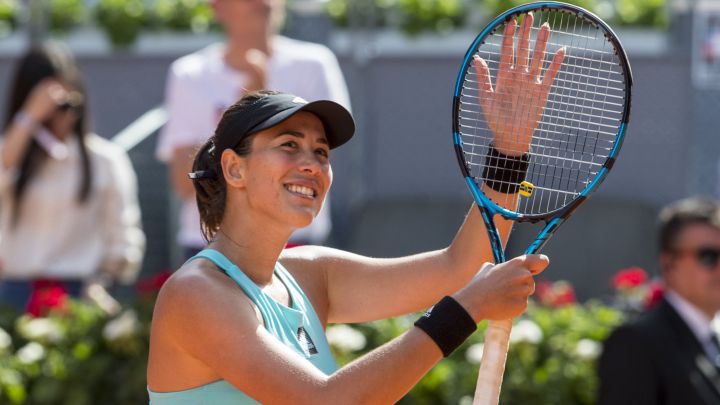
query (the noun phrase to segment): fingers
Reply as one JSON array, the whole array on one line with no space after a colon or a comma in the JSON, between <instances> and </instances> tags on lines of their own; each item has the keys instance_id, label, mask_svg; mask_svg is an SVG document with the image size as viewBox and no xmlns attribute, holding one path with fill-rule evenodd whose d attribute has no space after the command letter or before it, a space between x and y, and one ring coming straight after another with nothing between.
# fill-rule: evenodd
<instances>
[{"instance_id":1,"label":"fingers","mask_svg":"<svg viewBox=\"0 0 720 405\"><path fill-rule=\"evenodd\" d=\"M500 62L497 78L496 88L502 87L509 72L512 67L514 58L514 49L513 42L517 24L516 19L512 19L507 22L504 33Z\"/></svg>"},{"instance_id":2,"label":"fingers","mask_svg":"<svg viewBox=\"0 0 720 405\"><path fill-rule=\"evenodd\" d=\"M265 68L267 64L267 55L263 52L257 49L249 49L246 53L245 57L247 62L254 67L261 69Z\"/></svg>"},{"instance_id":3,"label":"fingers","mask_svg":"<svg viewBox=\"0 0 720 405\"><path fill-rule=\"evenodd\" d=\"M477 76L479 96L479 102L483 110L487 112L490 107L490 97L493 92L492 82L488 65L484 60L477 55L473 56L473 64Z\"/></svg>"},{"instance_id":4,"label":"fingers","mask_svg":"<svg viewBox=\"0 0 720 405\"><path fill-rule=\"evenodd\" d=\"M523 18L521 26L517 49L516 67L522 71L526 70L528 66L529 48L530 44L531 30L534 18L532 13L528 13Z\"/></svg>"},{"instance_id":5,"label":"fingers","mask_svg":"<svg viewBox=\"0 0 720 405\"><path fill-rule=\"evenodd\" d=\"M538 33L536 45L533 55L532 61L530 69L530 73L531 77L536 78L540 76L541 69L545 58L545 53L547 45L548 40L550 35L550 29L549 24L546 22L542 24Z\"/></svg>"},{"instance_id":6,"label":"fingers","mask_svg":"<svg viewBox=\"0 0 720 405\"><path fill-rule=\"evenodd\" d=\"M557 74L564 59L566 51L566 47L562 47L556 51L551 64L546 72L542 82L546 92L552 84Z\"/></svg>"},{"instance_id":7,"label":"fingers","mask_svg":"<svg viewBox=\"0 0 720 405\"><path fill-rule=\"evenodd\" d=\"M245 57L247 63L250 69L248 69L249 78L246 84L246 90L251 91L260 90L266 88L266 79L268 67L268 58L265 53L257 49L251 49L246 52Z\"/></svg>"},{"instance_id":8,"label":"fingers","mask_svg":"<svg viewBox=\"0 0 720 405\"><path fill-rule=\"evenodd\" d=\"M526 269L530 272L531 275L536 275L542 272L549 264L549 259L546 255L538 254L529 254L516 257L506 262L506 265L510 267L518 267Z\"/></svg>"},{"instance_id":9,"label":"fingers","mask_svg":"<svg viewBox=\"0 0 720 405\"><path fill-rule=\"evenodd\" d=\"M479 89L485 92L493 92L493 88L488 65L484 60L477 55L474 55L473 60L473 65L475 69L478 80Z\"/></svg>"},{"instance_id":10,"label":"fingers","mask_svg":"<svg viewBox=\"0 0 720 405\"><path fill-rule=\"evenodd\" d=\"M47 93L54 102L59 105L66 101L69 94L67 90L59 83L53 82L48 85L47 89Z\"/></svg>"},{"instance_id":11,"label":"fingers","mask_svg":"<svg viewBox=\"0 0 720 405\"><path fill-rule=\"evenodd\" d=\"M528 282L529 293L528 296L532 295L534 294L536 285L534 279L530 278L530 279Z\"/></svg>"},{"instance_id":12,"label":"fingers","mask_svg":"<svg viewBox=\"0 0 720 405\"><path fill-rule=\"evenodd\" d=\"M524 266L526 268L532 273L530 274L536 275L540 273L546 269L550 262L548 257L546 255L538 254L532 254L530 255L525 255Z\"/></svg>"}]
</instances>

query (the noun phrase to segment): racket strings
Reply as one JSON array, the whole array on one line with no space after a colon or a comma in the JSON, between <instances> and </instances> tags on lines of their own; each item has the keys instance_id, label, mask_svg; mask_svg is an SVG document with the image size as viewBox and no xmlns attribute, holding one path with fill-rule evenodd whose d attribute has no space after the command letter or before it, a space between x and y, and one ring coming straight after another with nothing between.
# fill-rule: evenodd
<instances>
[{"instance_id":1,"label":"racket strings","mask_svg":"<svg viewBox=\"0 0 720 405\"><path fill-rule=\"evenodd\" d=\"M560 208L575 199L597 176L614 146L625 106L625 78L614 46L607 40L605 31L586 20L571 13L549 12L536 13L527 52L531 61L542 23L547 22L551 28L541 65L541 76L545 74L554 54L561 47L565 47L565 58L548 94L547 101L540 119L534 121L527 116L513 115L510 100L496 105L493 114L510 123L512 133L533 130L528 171L525 179L532 187L530 195L520 198L517 212L524 214L543 214ZM458 114L458 125L463 145L463 153L470 173L480 185L485 181L482 177L487 165L486 155L494 137L482 109L481 97L487 96L481 88L481 81L473 66L469 66L462 84ZM494 90L497 83L497 76L502 67L500 61L504 28L504 24L490 34L478 48L477 53L487 64ZM516 44L522 31L518 28L514 40ZM516 195L508 195L505 199L515 201ZM534 128L526 128L521 122L526 122ZM508 201L495 201L507 206ZM508 153L525 151L504 150Z\"/></svg>"}]
</instances>

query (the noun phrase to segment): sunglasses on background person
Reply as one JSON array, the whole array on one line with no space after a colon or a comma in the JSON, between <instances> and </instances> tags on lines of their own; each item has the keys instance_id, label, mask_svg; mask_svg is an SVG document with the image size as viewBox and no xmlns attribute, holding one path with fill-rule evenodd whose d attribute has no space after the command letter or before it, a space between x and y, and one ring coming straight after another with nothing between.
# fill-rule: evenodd
<instances>
[{"instance_id":1,"label":"sunglasses on background person","mask_svg":"<svg viewBox=\"0 0 720 405\"><path fill-rule=\"evenodd\" d=\"M698 262L703 266L711 270L717 268L718 264L720 261L720 247L706 246L704 247L699 247L694 249L690 248L686 249L680 249L674 250L673 254L680 255L684 255L689 254L693 255Z\"/></svg>"},{"instance_id":2,"label":"sunglasses on background person","mask_svg":"<svg viewBox=\"0 0 720 405\"><path fill-rule=\"evenodd\" d=\"M58 110L64 112L72 110L77 110L83 105L84 99L83 95L76 91L74 91L69 93L65 101L58 105Z\"/></svg>"}]
</instances>

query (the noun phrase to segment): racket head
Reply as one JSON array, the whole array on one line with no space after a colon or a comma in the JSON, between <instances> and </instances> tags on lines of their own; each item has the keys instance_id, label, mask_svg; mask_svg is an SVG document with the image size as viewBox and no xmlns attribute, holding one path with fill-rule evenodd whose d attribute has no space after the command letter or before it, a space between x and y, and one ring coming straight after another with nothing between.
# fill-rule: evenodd
<instances>
[{"instance_id":1,"label":"racket head","mask_svg":"<svg viewBox=\"0 0 720 405\"><path fill-rule=\"evenodd\" d=\"M623 45L610 27L594 14L577 6L559 2L536 2L510 9L493 20L476 38L466 53L459 71L454 91L453 106L453 141L461 170L476 201L490 211L519 222L531 222L569 216L599 185L612 167L622 145L629 120L631 103L632 73ZM516 210L508 209L484 193L482 187L487 154L494 137L483 110L483 99L487 94L481 87L474 60L476 54L487 63L493 90L497 90L497 74L499 70L503 36L506 26L514 19L518 21L513 40L515 46L522 31L520 21L531 11L534 18L529 41L529 59L533 58L541 25L548 22L550 33L540 68L545 75L555 52L565 46L564 59L547 94L547 102L532 137L526 181L530 183L532 195L519 197ZM516 119L508 114L507 119Z\"/></svg>"}]
</instances>

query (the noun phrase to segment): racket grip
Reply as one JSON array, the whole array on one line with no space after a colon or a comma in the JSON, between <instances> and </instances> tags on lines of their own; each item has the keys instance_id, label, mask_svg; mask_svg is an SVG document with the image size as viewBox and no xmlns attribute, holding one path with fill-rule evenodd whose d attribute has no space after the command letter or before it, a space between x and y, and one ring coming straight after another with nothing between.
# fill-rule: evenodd
<instances>
[{"instance_id":1,"label":"racket grip","mask_svg":"<svg viewBox=\"0 0 720 405\"><path fill-rule=\"evenodd\" d=\"M512 319L508 320L496 321L490 321L485 336L485 341L475 394L474 396L473 405L497 405L499 401L500 390L502 382L507 354L508 350L509 338L512 327Z\"/></svg>"}]
</instances>

